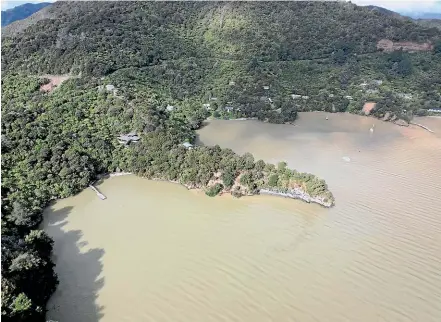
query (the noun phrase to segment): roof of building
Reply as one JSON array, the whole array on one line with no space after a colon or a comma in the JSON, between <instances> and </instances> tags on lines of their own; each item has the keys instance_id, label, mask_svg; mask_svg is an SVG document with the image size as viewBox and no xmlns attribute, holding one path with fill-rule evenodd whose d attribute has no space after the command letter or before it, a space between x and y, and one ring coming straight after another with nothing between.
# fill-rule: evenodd
<instances>
[{"instance_id":1,"label":"roof of building","mask_svg":"<svg viewBox=\"0 0 441 322\"><path fill-rule=\"evenodd\" d=\"M135 142L140 140L140 138L133 130L132 132L118 136L118 140L121 142L127 142L127 143L132 141Z\"/></svg>"},{"instance_id":2,"label":"roof of building","mask_svg":"<svg viewBox=\"0 0 441 322\"><path fill-rule=\"evenodd\" d=\"M183 145L183 146L187 148L192 147L194 146L192 144L188 142L185 142L181 144Z\"/></svg>"}]
</instances>

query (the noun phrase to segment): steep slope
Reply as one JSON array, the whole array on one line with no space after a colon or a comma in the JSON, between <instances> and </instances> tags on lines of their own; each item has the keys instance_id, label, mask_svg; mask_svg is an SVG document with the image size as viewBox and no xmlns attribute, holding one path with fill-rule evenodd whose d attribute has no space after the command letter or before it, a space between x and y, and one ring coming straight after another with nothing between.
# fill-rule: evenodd
<instances>
[{"instance_id":1,"label":"steep slope","mask_svg":"<svg viewBox=\"0 0 441 322\"><path fill-rule=\"evenodd\" d=\"M29 3L24 4L1 12L1 27L7 26L15 21L24 19L30 16L36 12L50 5L52 3L39 3L35 4Z\"/></svg>"},{"instance_id":2,"label":"steep slope","mask_svg":"<svg viewBox=\"0 0 441 322\"><path fill-rule=\"evenodd\" d=\"M440 61L438 56L433 56L441 36L438 29L421 27L407 19L400 19L348 3L312 2L273 2L271 6L260 2L219 3L215 2L159 2L127 3L109 2L98 5L92 2L67 3L57 2L51 8L54 19L43 19L26 31L4 39L2 62L3 71L12 70L35 74L62 74L67 73L100 76L124 73L123 69L136 68L132 73L150 83L162 95L165 89L173 99L203 99L210 96L219 98L217 103L223 107L230 102L237 105L235 111L248 109L241 102L247 101L254 104L263 96L271 96L283 101L292 94L311 97L311 99L296 103L298 109L359 110L366 100L378 101L389 92L412 93L416 101L408 102L417 110L425 109L422 99L439 83L436 74ZM406 51L430 51L422 55L401 53L385 55L377 52L386 39L385 50L402 48ZM360 84L370 83L379 79L385 85L358 93ZM256 113L235 113L239 116L257 116ZM433 86L426 87L428 79L435 80ZM263 86L270 86L269 92L262 90ZM333 102L329 103L329 95L333 95ZM239 97L238 93L246 93L245 97ZM344 97L353 97L349 103ZM404 109L398 107L395 113Z\"/></svg>"},{"instance_id":3,"label":"steep slope","mask_svg":"<svg viewBox=\"0 0 441 322\"><path fill-rule=\"evenodd\" d=\"M369 10L377 11L383 14L396 17L400 17L400 14L391 10L389 10L385 8L377 6L371 5L369 5L365 7L371 9Z\"/></svg>"},{"instance_id":4,"label":"steep slope","mask_svg":"<svg viewBox=\"0 0 441 322\"><path fill-rule=\"evenodd\" d=\"M13 48L7 48L5 62L15 68L26 64L27 70L49 72L88 71L90 64L109 65L114 69L150 65L149 57L164 60L187 57L232 59L237 60L254 58L265 61L309 59L327 57L340 49L359 54L374 52L378 41L384 37L394 41L413 41L422 42L439 35L432 30L420 28L409 21L402 21L365 8L342 3L280 2L270 7L263 3L219 3L213 2L161 3L142 3L130 2L123 6L115 2L103 3L100 7L91 2L73 4L58 2L53 5L57 21L44 20L39 22L36 27L12 40L15 44ZM25 53L27 59L19 57L18 53ZM98 74L107 70L96 70Z\"/></svg>"},{"instance_id":5,"label":"steep slope","mask_svg":"<svg viewBox=\"0 0 441 322\"><path fill-rule=\"evenodd\" d=\"M441 29L441 18L437 18L439 19L416 19L415 21L422 26L429 28L436 28Z\"/></svg>"}]
</instances>

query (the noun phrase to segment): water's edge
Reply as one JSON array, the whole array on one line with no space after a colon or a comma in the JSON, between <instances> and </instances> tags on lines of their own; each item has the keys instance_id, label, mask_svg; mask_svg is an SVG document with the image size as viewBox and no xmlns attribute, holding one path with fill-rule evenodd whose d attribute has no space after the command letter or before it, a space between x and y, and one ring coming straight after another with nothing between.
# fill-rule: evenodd
<instances>
[{"instance_id":1,"label":"water's edge","mask_svg":"<svg viewBox=\"0 0 441 322\"><path fill-rule=\"evenodd\" d=\"M245 196L264 195L278 196L287 198L296 199L304 201L308 203L314 203L318 204L323 207L330 208L335 205L333 201L325 201L325 198L321 197L313 197L301 189L300 188L288 189L287 192L283 192L276 190L265 189L261 188L263 189L259 189L257 193L250 193ZM186 184L176 181L157 178L151 178L153 179L144 178L153 181L160 181L177 184L183 186L189 190L203 190L203 188L192 185ZM129 175L133 175L133 173L127 172L114 172L110 173L106 173L98 176L99 179ZM229 193L234 197L231 191L226 189L221 190L221 194L225 193Z\"/></svg>"}]
</instances>

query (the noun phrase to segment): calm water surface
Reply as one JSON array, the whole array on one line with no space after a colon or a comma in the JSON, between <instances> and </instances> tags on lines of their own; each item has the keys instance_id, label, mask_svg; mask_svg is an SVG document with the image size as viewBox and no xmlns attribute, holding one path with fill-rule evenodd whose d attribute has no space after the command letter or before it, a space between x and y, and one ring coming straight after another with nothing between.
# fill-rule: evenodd
<instances>
[{"instance_id":1,"label":"calm water surface","mask_svg":"<svg viewBox=\"0 0 441 322\"><path fill-rule=\"evenodd\" d=\"M327 122L323 113L301 113L296 126L274 125L251 121L213 121L199 132L201 144L228 147L239 153L251 152L258 158L273 162L285 160L291 167L316 174L326 179L336 198L336 206L329 210L299 201L263 196L236 199L226 196L210 198L174 184L149 181L131 176L110 178L98 187L109 199L102 201L90 190L57 202L46 211L44 228L55 240L55 260L61 284L48 305L48 318L62 322L77 321L311 321L409 321L440 322L441 315L441 119L423 118L418 121L434 130L435 134L413 127L403 128L369 118L343 114L330 114ZM374 134L368 130L375 123Z\"/></svg>"}]
</instances>

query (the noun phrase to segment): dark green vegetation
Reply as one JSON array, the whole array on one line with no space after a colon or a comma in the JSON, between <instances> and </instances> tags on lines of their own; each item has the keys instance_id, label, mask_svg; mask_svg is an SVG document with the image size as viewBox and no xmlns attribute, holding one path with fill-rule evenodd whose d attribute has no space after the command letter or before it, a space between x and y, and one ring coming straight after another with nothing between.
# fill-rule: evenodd
<instances>
[{"instance_id":1,"label":"dark green vegetation","mask_svg":"<svg viewBox=\"0 0 441 322\"><path fill-rule=\"evenodd\" d=\"M267 4L258 2L223 3L207 2L123 2L57 2L51 7L50 18L40 20L22 32L2 40L2 241L2 318L11 321L43 320L45 303L55 287L56 279L50 259L51 241L43 232L34 232L41 220L42 210L52 200L79 192L100 174L117 168L150 178L176 181L191 187L202 187L210 196L229 189L236 196L256 192L262 188L278 190L301 189L311 196L333 201L324 181L313 176L287 169L285 164L270 165L247 154L238 157L233 151L216 146L187 149L180 144L195 141L195 131L208 116L227 118L250 117L277 123L294 121L298 111L318 110L359 112L366 100L378 101L377 117L389 112L401 118L411 118L414 113L426 113L428 108L440 108L441 61L438 29L424 27L349 4L284 2ZM434 51L412 54L401 52L387 54L376 51L377 41L383 38L399 41L431 41L436 44ZM67 81L49 94L41 93L38 75L63 73L82 76ZM141 137L140 142L125 147L117 142L116 135L136 131ZM97 89L109 84L116 86L117 93Z\"/></svg>"},{"instance_id":2,"label":"dark green vegetation","mask_svg":"<svg viewBox=\"0 0 441 322\"><path fill-rule=\"evenodd\" d=\"M3 27L8 25L15 21L27 18L34 13L51 4L49 3L39 3L35 4L31 3L27 3L1 12L1 26Z\"/></svg>"},{"instance_id":3,"label":"dark green vegetation","mask_svg":"<svg viewBox=\"0 0 441 322\"><path fill-rule=\"evenodd\" d=\"M274 122L291 122L295 117L295 111L323 110L359 112L366 100L378 101L388 95L412 94L412 98L403 100L390 111L400 117L411 117L414 110L441 107L439 95L441 58L435 51L422 53L402 53L400 57L378 52L376 48L377 41L384 38L396 41L431 42L440 46L441 33L439 29L421 27L409 19L400 19L374 10L345 3L282 2L269 5L262 3L226 3L206 2L140 3L130 2L123 5L116 2L100 3L67 3L57 2L51 6L53 19L40 20L34 26L15 36L3 40L3 70L35 74L60 74L67 73L97 76L108 75L117 87L134 83L143 83L158 95L172 101L188 100L211 104L210 111L215 117L257 117ZM292 100L291 93L307 97Z\"/></svg>"}]
</instances>

